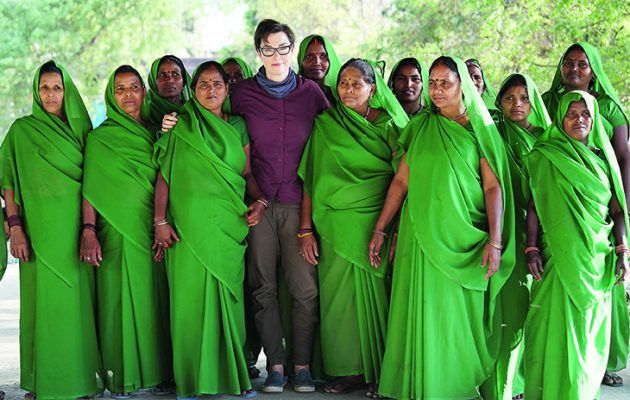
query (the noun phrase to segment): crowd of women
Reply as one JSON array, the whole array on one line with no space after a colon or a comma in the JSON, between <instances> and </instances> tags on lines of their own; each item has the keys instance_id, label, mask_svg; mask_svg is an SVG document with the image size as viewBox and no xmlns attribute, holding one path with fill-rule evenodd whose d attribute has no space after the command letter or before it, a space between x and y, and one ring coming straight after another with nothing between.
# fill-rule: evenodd
<instances>
[{"instance_id":1,"label":"crowd of women","mask_svg":"<svg viewBox=\"0 0 630 400\"><path fill-rule=\"evenodd\" d=\"M263 20L254 33L254 46L263 65L255 74L240 58L203 62L190 76L178 57L162 56L151 65L148 89L138 71L127 64L114 69L105 91L107 120L95 129L68 71L52 60L35 71L32 114L14 121L0 150L1 179L12 255L20 259L20 333L21 385L30 400L91 398L107 389L112 398L123 399L144 388L161 395L175 389L179 400L219 393L255 397L251 382L259 373L255 365L262 348L267 358L267 376L261 391L281 393L290 378L295 392L314 392L314 377L328 380L323 391L335 395L364 388L369 398L424 399L595 399L601 382L617 387L628 357L628 314L623 280L628 264L628 189L630 185L628 121L595 48L584 41L571 45L559 61L551 89L542 95L527 74L509 74L495 95L477 61L442 55L427 68L415 56L398 61L385 82L382 62L354 58L341 65L330 42L322 35L307 36L297 48L291 28L274 20ZM290 68L295 49L298 53L298 73Z\"/></svg>"}]
</instances>

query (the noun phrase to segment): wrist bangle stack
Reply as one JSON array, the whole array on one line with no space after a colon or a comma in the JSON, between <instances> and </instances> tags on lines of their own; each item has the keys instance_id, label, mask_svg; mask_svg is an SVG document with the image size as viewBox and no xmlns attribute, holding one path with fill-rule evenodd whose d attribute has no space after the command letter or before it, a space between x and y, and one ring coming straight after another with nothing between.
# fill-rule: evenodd
<instances>
[{"instance_id":1,"label":"wrist bangle stack","mask_svg":"<svg viewBox=\"0 0 630 400\"><path fill-rule=\"evenodd\" d=\"M18 226L23 227L23 224L21 219L19 215L12 215L7 218L7 222L9 227L9 229L15 226Z\"/></svg>"},{"instance_id":2,"label":"wrist bangle stack","mask_svg":"<svg viewBox=\"0 0 630 400\"><path fill-rule=\"evenodd\" d=\"M375 229L372 232L375 234L382 235L380 236L386 237L389 235L385 232L381 230Z\"/></svg>"},{"instance_id":3,"label":"wrist bangle stack","mask_svg":"<svg viewBox=\"0 0 630 400\"><path fill-rule=\"evenodd\" d=\"M527 254L531 252L540 252L539 248L535 246L529 246L531 247L526 247L524 252Z\"/></svg>"},{"instance_id":4,"label":"wrist bangle stack","mask_svg":"<svg viewBox=\"0 0 630 400\"><path fill-rule=\"evenodd\" d=\"M492 247L498 250L503 250L504 247L503 246L500 242L492 240L493 239L488 239L486 243Z\"/></svg>"},{"instance_id":5,"label":"wrist bangle stack","mask_svg":"<svg viewBox=\"0 0 630 400\"><path fill-rule=\"evenodd\" d=\"M81 231L88 230L90 230L96 233L96 225L94 224L89 223L85 223L81 225Z\"/></svg>"},{"instance_id":6,"label":"wrist bangle stack","mask_svg":"<svg viewBox=\"0 0 630 400\"><path fill-rule=\"evenodd\" d=\"M155 227L164 225L168 224L168 222L166 218L163 218L163 219L155 221L154 220L153 226Z\"/></svg>"},{"instance_id":7,"label":"wrist bangle stack","mask_svg":"<svg viewBox=\"0 0 630 400\"><path fill-rule=\"evenodd\" d=\"M622 244L615 247L615 254L619 255L620 254L625 253L626 255L630 251L627 245L626 244Z\"/></svg>"},{"instance_id":8,"label":"wrist bangle stack","mask_svg":"<svg viewBox=\"0 0 630 400\"><path fill-rule=\"evenodd\" d=\"M257 202L263 205L265 208L266 210L269 206L269 202L265 199L261 197L261 198L256 199L255 202Z\"/></svg>"},{"instance_id":9,"label":"wrist bangle stack","mask_svg":"<svg viewBox=\"0 0 630 400\"><path fill-rule=\"evenodd\" d=\"M297 232L297 238L302 238L313 235L313 233L312 229L308 228L303 228L305 229L299 229Z\"/></svg>"}]
</instances>

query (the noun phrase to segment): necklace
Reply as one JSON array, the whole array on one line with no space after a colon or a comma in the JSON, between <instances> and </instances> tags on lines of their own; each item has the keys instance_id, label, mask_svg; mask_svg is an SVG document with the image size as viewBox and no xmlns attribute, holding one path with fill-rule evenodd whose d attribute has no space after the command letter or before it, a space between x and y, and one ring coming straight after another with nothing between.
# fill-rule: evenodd
<instances>
[{"instance_id":1,"label":"necklace","mask_svg":"<svg viewBox=\"0 0 630 400\"><path fill-rule=\"evenodd\" d=\"M532 126L532 123L530 122L526 129L527 131L531 131L530 130Z\"/></svg>"},{"instance_id":2,"label":"necklace","mask_svg":"<svg viewBox=\"0 0 630 400\"><path fill-rule=\"evenodd\" d=\"M367 110L364 116L363 115L364 119L366 119L367 121L370 112L371 110L370 105L369 107L368 105Z\"/></svg>"},{"instance_id":3,"label":"necklace","mask_svg":"<svg viewBox=\"0 0 630 400\"><path fill-rule=\"evenodd\" d=\"M456 121L462 118L467 115L467 108L465 108L464 112L457 116L453 118L451 118L451 120Z\"/></svg>"}]
</instances>

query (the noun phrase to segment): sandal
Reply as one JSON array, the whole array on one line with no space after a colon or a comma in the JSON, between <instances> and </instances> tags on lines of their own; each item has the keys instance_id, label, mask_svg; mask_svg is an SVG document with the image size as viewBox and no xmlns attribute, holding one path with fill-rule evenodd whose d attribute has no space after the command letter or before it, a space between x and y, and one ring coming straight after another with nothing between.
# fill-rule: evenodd
<instances>
[{"instance_id":1,"label":"sandal","mask_svg":"<svg viewBox=\"0 0 630 400\"><path fill-rule=\"evenodd\" d=\"M24 395L24 399L29 400L36 400L36 394L32 392L29 392Z\"/></svg>"},{"instance_id":2,"label":"sandal","mask_svg":"<svg viewBox=\"0 0 630 400\"><path fill-rule=\"evenodd\" d=\"M602 380L602 384L607 386L614 387L619 387L623 386L623 379L617 374L613 372L607 371L606 371Z\"/></svg>"},{"instance_id":3,"label":"sandal","mask_svg":"<svg viewBox=\"0 0 630 400\"><path fill-rule=\"evenodd\" d=\"M131 393L125 392L123 393L110 393L110 398L118 400L122 400L131 399Z\"/></svg>"},{"instance_id":4,"label":"sandal","mask_svg":"<svg viewBox=\"0 0 630 400\"><path fill-rule=\"evenodd\" d=\"M170 385L166 384L162 384L151 388L151 391L152 395L160 396L165 395L172 394L173 390L171 389Z\"/></svg>"},{"instance_id":5,"label":"sandal","mask_svg":"<svg viewBox=\"0 0 630 400\"><path fill-rule=\"evenodd\" d=\"M366 398L375 399L379 399L377 400L385 399L385 397L379 394L378 393L378 385L376 384L370 384L369 383L367 393L366 391L365 396Z\"/></svg>"},{"instance_id":6,"label":"sandal","mask_svg":"<svg viewBox=\"0 0 630 400\"><path fill-rule=\"evenodd\" d=\"M324 387L324 392L327 394L336 395L340 395L349 393L364 388L366 384L362 379L358 381L351 379L357 377L342 377L344 378L339 378L332 382L328 384Z\"/></svg>"},{"instance_id":7,"label":"sandal","mask_svg":"<svg viewBox=\"0 0 630 400\"><path fill-rule=\"evenodd\" d=\"M516 395L512 397L512 400L523 400L524 398L524 394L522 393L517 395Z\"/></svg>"},{"instance_id":8,"label":"sandal","mask_svg":"<svg viewBox=\"0 0 630 400\"><path fill-rule=\"evenodd\" d=\"M249 390L246 390L242 392L240 396L236 396L245 399L257 398L257 391L252 389Z\"/></svg>"}]
</instances>

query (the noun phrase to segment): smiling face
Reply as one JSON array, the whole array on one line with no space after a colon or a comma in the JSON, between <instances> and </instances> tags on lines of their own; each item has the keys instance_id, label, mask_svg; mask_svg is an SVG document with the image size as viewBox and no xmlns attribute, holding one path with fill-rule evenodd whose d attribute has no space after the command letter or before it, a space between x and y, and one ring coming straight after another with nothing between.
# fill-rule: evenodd
<instances>
[{"instance_id":1,"label":"smiling face","mask_svg":"<svg viewBox=\"0 0 630 400\"><path fill-rule=\"evenodd\" d=\"M119 107L127 114L137 120L140 118L140 113L142 105L146 92L139 77L135 74L131 72L123 72L116 75L114 81L114 92L116 101Z\"/></svg>"},{"instance_id":2,"label":"smiling face","mask_svg":"<svg viewBox=\"0 0 630 400\"><path fill-rule=\"evenodd\" d=\"M59 73L50 72L42 74L39 81L38 92L43 106L46 111L55 115L61 117L63 113L63 109L64 89L62 77Z\"/></svg>"},{"instance_id":3,"label":"smiling face","mask_svg":"<svg viewBox=\"0 0 630 400\"><path fill-rule=\"evenodd\" d=\"M183 89L184 82L181 68L173 61L169 60L162 62L158 68L156 83L158 93L161 97L169 99L179 99Z\"/></svg>"},{"instance_id":4,"label":"smiling face","mask_svg":"<svg viewBox=\"0 0 630 400\"><path fill-rule=\"evenodd\" d=\"M508 88L502 96L500 102L502 111L505 117L505 118L521 125L527 125L527 120L531 112L531 107L527 90L527 88L521 85L519 85Z\"/></svg>"},{"instance_id":5,"label":"smiling face","mask_svg":"<svg viewBox=\"0 0 630 400\"><path fill-rule=\"evenodd\" d=\"M467 66L469 74L475 86L480 94L482 94L485 88L482 71L481 70L478 66L472 64Z\"/></svg>"},{"instance_id":6,"label":"smiling face","mask_svg":"<svg viewBox=\"0 0 630 400\"><path fill-rule=\"evenodd\" d=\"M371 95L373 95L376 88L375 84L371 84L365 81L362 73L359 69L352 67L347 67L340 74L337 88L339 97L344 105L360 113L366 108L369 102Z\"/></svg>"},{"instance_id":7,"label":"smiling face","mask_svg":"<svg viewBox=\"0 0 630 400\"><path fill-rule=\"evenodd\" d=\"M323 81L327 74L330 66L328 55L324 46L320 41L314 40L308 45L301 67L303 71L303 75L307 78L316 81Z\"/></svg>"},{"instance_id":8,"label":"smiling face","mask_svg":"<svg viewBox=\"0 0 630 400\"><path fill-rule=\"evenodd\" d=\"M566 54L561 67L561 76L567 90L582 90L587 91L590 83L594 75L589 62L588 58L585 53L581 48L574 48Z\"/></svg>"},{"instance_id":9,"label":"smiling face","mask_svg":"<svg viewBox=\"0 0 630 400\"><path fill-rule=\"evenodd\" d=\"M562 121L562 125L565 132L573 139L586 143L589 134L591 130L593 120L584 100L582 100L571 103L565 116Z\"/></svg>"},{"instance_id":10,"label":"smiling face","mask_svg":"<svg viewBox=\"0 0 630 400\"><path fill-rule=\"evenodd\" d=\"M431 70L429 80L429 95L432 101L437 107L441 109L460 106L462 102L462 96L460 80L455 72L445 65L437 65Z\"/></svg>"},{"instance_id":11,"label":"smiling face","mask_svg":"<svg viewBox=\"0 0 630 400\"><path fill-rule=\"evenodd\" d=\"M195 89L195 97L204 108L216 114L220 114L223 103L225 101L228 91L228 86L219 72L216 68L212 67L211 68L204 70L199 76Z\"/></svg>"},{"instance_id":12,"label":"smiling face","mask_svg":"<svg viewBox=\"0 0 630 400\"><path fill-rule=\"evenodd\" d=\"M393 91L400 103L417 103L419 98L422 93L423 85L422 78L419 70L415 67L411 65L402 65L397 72L394 78L393 85Z\"/></svg>"},{"instance_id":13,"label":"smiling face","mask_svg":"<svg viewBox=\"0 0 630 400\"><path fill-rule=\"evenodd\" d=\"M266 39L263 39L260 46L262 50L258 50L259 57L265 68L267 78L273 81L280 82L284 80L288 74L294 50L294 47L286 33L282 32L278 32L269 34ZM276 49L272 55L267 56L262 53L267 49L270 53L272 49Z\"/></svg>"}]
</instances>

